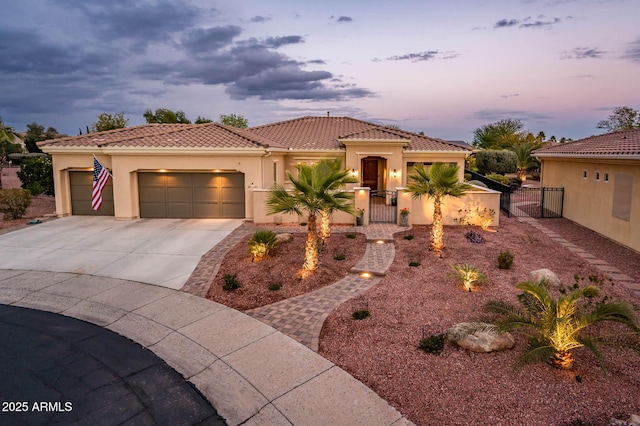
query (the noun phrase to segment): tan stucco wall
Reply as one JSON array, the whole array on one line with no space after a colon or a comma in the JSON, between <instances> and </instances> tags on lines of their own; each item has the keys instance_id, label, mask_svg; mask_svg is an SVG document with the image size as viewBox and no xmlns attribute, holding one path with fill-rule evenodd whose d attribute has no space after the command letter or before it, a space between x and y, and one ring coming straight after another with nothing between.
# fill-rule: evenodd
<instances>
[{"instance_id":1,"label":"tan stucco wall","mask_svg":"<svg viewBox=\"0 0 640 426\"><path fill-rule=\"evenodd\" d=\"M543 159L541 185L548 187L565 187L564 196L563 217L573 221L624 245L640 252L640 195L640 161L589 160L567 159ZM613 193L616 174L624 174L632 176L633 181L632 185L633 190L630 221L625 221L612 216L613 202ZM609 182L604 181L604 173L609 174ZM596 171L600 173L600 181L595 180ZM586 169L588 178L583 179L583 173Z\"/></svg>"},{"instance_id":2,"label":"tan stucco wall","mask_svg":"<svg viewBox=\"0 0 640 426\"><path fill-rule=\"evenodd\" d=\"M296 214L279 214L269 215L267 212L267 208L266 201L270 191L266 189L256 189L252 191L254 211L253 219L254 223L294 223L305 222L307 219L306 215L299 218ZM355 224L355 216L339 211L333 213L331 216L331 223L338 224Z\"/></svg>"},{"instance_id":3,"label":"tan stucco wall","mask_svg":"<svg viewBox=\"0 0 640 426\"><path fill-rule=\"evenodd\" d=\"M458 211L463 210L468 210L473 213L478 209L483 210L484 208L495 211L494 218L491 226L495 227L499 226L500 207L500 192L474 186L474 190L468 191L462 198L455 198L447 197L443 199L442 205L443 221L445 225L458 225L454 219L459 219L463 215ZM398 207L399 211L403 208L408 208L410 212L409 217L409 223L415 225L430 225L433 221L433 200L423 197L420 199L414 199L411 194L403 191L403 188L399 188ZM471 224L476 225L480 225L478 216L472 213L469 217Z\"/></svg>"}]
</instances>

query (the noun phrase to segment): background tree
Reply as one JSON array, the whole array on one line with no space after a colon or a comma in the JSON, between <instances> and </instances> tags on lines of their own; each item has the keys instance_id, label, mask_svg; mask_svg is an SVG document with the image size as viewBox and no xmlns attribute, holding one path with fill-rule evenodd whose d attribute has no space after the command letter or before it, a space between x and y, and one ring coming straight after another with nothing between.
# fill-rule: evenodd
<instances>
[{"instance_id":1,"label":"background tree","mask_svg":"<svg viewBox=\"0 0 640 426\"><path fill-rule=\"evenodd\" d=\"M526 136L525 132L523 131L524 125L521 120L515 119L503 119L496 122L482 126L474 131L474 138L472 143L474 147L486 149L505 149L519 142L522 138Z\"/></svg>"},{"instance_id":2,"label":"background tree","mask_svg":"<svg viewBox=\"0 0 640 426\"><path fill-rule=\"evenodd\" d=\"M198 116L194 122L196 124L201 124L210 123L214 121L212 120L204 117Z\"/></svg>"},{"instance_id":3,"label":"background tree","mask_svg":"<svg viewBox=\"0 0 640 426\"><path fill-rule=\"evenodd\" d=\"M105 112L98 115L97 117L98 121L91 124L90 132L98 132L112 130L122 128L126 128L129 123L129 119L125 119L123 112L113 114L113 115Z\"/></svg>"},{"instance_id":4,"label":"background tree","mask_svg":"<svg viewBox=\"0 0 640 426\"><path fill-rule=\"evenodd\" d=\"M15 133L13 128L4 124L0 116L0 189L2 189L2 174L3 166L7 158L8 154L22 151L20 145L13 143L15 139Z\"/></svg>"},{"instance_id":5,"label":"background tree","mask_svg":"<svg viewBox=\"0 0 640 426\"><path fill-rule=\"evenodd\" d=\"M240 128L248 128L248 120L244 116L240 115L232 114L227 115L220 115L219 119L221 123L230 126Z\"/></svg>"},{"instance_id":6,"label":"background tree","mask_svg":"<svg viewBox=\"0 0 640 426\"><path fill-rule=\"evenodd\" d=\"M540 131L537 136L537 138L540 142L544 142L546 139L546 135L544 131Z\"/></svg>"},{"instance_id":7,"label":"background tree","mask_svg":"<svg viewBox=\"0 0 640 426\"><path fill-rule=\"evenodd\" d=\"M151 109L147 109L143 115L147 123L151 124L154 123L172 123L191 124L191 121L187 119L183 111L177 111L175 112L171 110L163 108L157 108L154 113Z\"/></svg>"},{"instance_id":8,"label":"background tree","mask_svg":"<svg viewBox=\"0 0 640 426\"><path fill-rule=\"evenodd\" d=\"M60 134L54 127L50 127L45 131L44 127L36 122L31 122L33 123L27 125L26 135L24 139L25 144L28 151L32 153L43 153L37 145L37 142L57 138L65 137L68 135Z\"/></svg>"},{"instance_id":9,"label":"background tree","mask_svg":"<svg viewBox=\"0 0 640 426\"><path fill-rule=\"evenodd\" d=\"M17 174L18 178L20 179L22 188L28 190L34 196L39 194L54 195L54 186L52 160L50 156L39 156L41 157L27 158L22 161L20 169Z\"/></svg>"},{"instance_id":10,"label":"background tree","mask_svg":"<svg viewBox=\"0 0 640 426\"><path fill-rule=\"evenodd\" d=\"M432 198L434 202L433 222L431 227L430 236L430 250L438 252L442 251L445 247L443 237L443 220L441 207L443 199L448 196L457 198L463 196L472 186L466 183L459 181L457 176L459 168L457 165L451 165L437 162L433 164L428 170L421 164L414 167L415 174L409 176L409 183L406 187L405 191L411 194L414 199L425 196L429 199Z\"/></svg>"},{"instance_id":11,"label":"background tree","mask_svg":"<svg viewBox=\"0 0 640 426\"><path fill-rule=\"evenodd\" d=\"M621 130L625 130L640 129L640 111L639 111L627 106L622 106L614 109L612 114L608 118L607 120L602 120L597 124L597 128L606 130L607 132L611 132Z\"/></svg>"},{"instance_id":12,"label":"background tree","mask_svg":"<svg viewBox=\"0 0 640 426\"><path fill-rule=\"evenodd\" d=\"M529 141L526 141L515 145L510 149L516 154L517 162L517 176L520 181L524 182L526 179L526 174L529 169L539 167L539 162L530 154L535 150L541 147L541 143Z\"/></svg>"}]
</instances>

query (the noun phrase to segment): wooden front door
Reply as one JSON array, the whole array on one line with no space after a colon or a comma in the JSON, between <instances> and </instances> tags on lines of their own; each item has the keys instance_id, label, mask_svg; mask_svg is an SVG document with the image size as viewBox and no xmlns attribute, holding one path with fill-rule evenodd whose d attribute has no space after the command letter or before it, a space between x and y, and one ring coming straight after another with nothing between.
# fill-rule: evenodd
<instances>
[{"instance_id":1,"label":"wooden front door","mask_svg":"<svg viewBox=\"0 0 640 426\"><path fill-rule=\"evenodd\" d=\"M378 159L373 158L366 158L362 160L363 180L363 187L369 187L372 191L378 189Z\"/></svg>"}]
</instances>

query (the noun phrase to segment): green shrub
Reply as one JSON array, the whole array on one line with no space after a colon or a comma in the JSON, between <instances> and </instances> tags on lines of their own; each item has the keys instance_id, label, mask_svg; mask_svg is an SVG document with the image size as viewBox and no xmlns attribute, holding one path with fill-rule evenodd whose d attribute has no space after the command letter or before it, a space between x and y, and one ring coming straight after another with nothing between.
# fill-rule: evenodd
<instances>
[{"instance_id":1,"label":"green shrub","mask_svg":"<svg viewBox=\"0 0 640 426\"><path fill-rule=\"evenodd\" d=\"M421 340L419 344L418 349L422 350L427 353L436 355L440 355L444 347L445 339L445 334L436 334L428 337Z\"/></svg>"},{"instance_id":2,"label":"green shrub","mask_svg":"<svg viewBox=\"0 0 640 426\"><path fill-rule=\"evenodd\" d=\"M263 259L277 246L278 242L276 235L273 231L267 230L261 230L254 233L248 243L249 247L249 252L252 256L252 261L259 261Z\"/></svg>"},{"instance_id":3,"label":"green shrub","mask_svg":"<svg viewBox=\"0 0 640 426\"><path fill-rule=\"evenodd\" d=\"M334 256L334 259L340 261L346 260L344 259L346 258L344 254L338 254Z\"/></svg>"},{"instance_id":4,"label":"green shrub","mask_svg":"<svg viewBox=\"0 0 640 426\"><path fill-rule=\"evenodd\" d=\"M450 266L452 271L448 274L458 280L463 286L465 290L471 292L473 286L476 282L479 284L486 282L487 278L485 274L481 272L478 268L472 265L468 264L452 264Z\"/></svg>"},{"instance_id":5,"label":"green shrub","mask_svg":"<svg viewBox=\"0 0 640 426\"><path fill-rule=\"evenodd\" d=\"M507 150L483 150L475 153L476 163L479 173L484 174L498 173L499 174L512 173L517 171L517 157L514 152Z\"/></svg>"},{"instance_id":6,"label":"green shrub","mask_svg":"<svg viewBox=\"0 0 640 426\"><path fill-rule=\"evenodd\" d=\"M464 175L464 179L465 181L469 181L472 180L472 175L469 173L465 173Z\"/></svg>"},{"instance_id":7,"label":"green shrub","mask_svg":"<svg viewBox=\"0 0 640 426\"><path fill-rule=\"evenodd\" d=\"M417 267L421 265L421 263L416 261L411 261L410 263L409 261L409 266L412 267Z\"/></svg>"},{"instance_id":8,"label":"green shrub","mask_svg":"<svg viewBox=\"0 0 640 426\"><path fill-rule=\"evenodd\" d=\"M367 318L370 316L370 312L368 310L364 309L360 310L358 310L353 312L352 314L352 318L358 320L362 320Z\"/></svg>"},{"instance_id":9,"label":"green shrub","mask_svg":"<svg viewBox=\"0 0 640 426\"><path fill-rule=\"evenodd\" d=\"M25 215L26 211L30 204L31 200L31 195L29 191L21 189L0 189L0 211L3 215L4 220L14 220L22 218Z\"/></svg>"},{"instance_id":10,"label":"green shrub","mask_svg":"<svg viewBox=\"0 0 640 426\"><path fill-rule=\"evenodd\" d=\"M38 186L43 189L40 193L48 195L54 195L53 171L51 158L47 156L48 157L40 157L28 158L22 161L21 167L17 174L22 184L22 188L29 189L39 190Z\"/></svg>"},{"instance_id":11,"label":"green shrub","mask_svg":"<svg viewBox=\"0 0 640 426\"><path fill-rule=\"evenodd\" d=\"M499 182L505 185L510 185L510 180L506 176L499 174L494 173L490 174L487 174L485 177L492 180Z\"/></svg>"},{"instance_id":12,"label":"green shrub","mask_svg":"<svg viewBox=\"0 0 640 426\"><path fill-rule=\"evenodd\" d=\"M356 234L354 233L347 233L345 238L354 239L356 238Z\"/></svg>"},{"instance_id":13,"label":"green shrub","mask_svg":"<svg viewBox=\"0 0 640 426\"><path fill-rule=\"evenodd\" d=\"M404 238L405 240L409 240L409 241L415 238L414 237L413 235L412 235L405 235Z\"/></svg>"},{"instance_id":14,"label":"green shrub","mask_svg":"<svg viewBox=\"0 0 640 426\"><path fill-rule=\"evenodd\" d=\"M514 257L510 250L506 249L506 250L501 251L499 255L498 256L498 265L500 269L510 269L513 263L514 259Z\"/></svg>"},{"instance_id":15,"label":"green shrub","mask_svg":"<svg viewBox=\"0 0 640 426\"><path fill-rule=\"evenodd\" d=\"M240 284L237 278L236 274L224 274L223 277L224 282L223 286L223 290L227 291L231 291L236 289L240 287Z\"/></svg>"},{"instance_id":16,"label":"green shrub","mask_svg":"<svg viewBox=\"0 0 640 426\"><path fill-rule=\"evenodd\" d=\"M281 283L273 283L269 285L268 288L271 291L276 291L280 290L282 286Z\"/></svg>"}]
</instances>

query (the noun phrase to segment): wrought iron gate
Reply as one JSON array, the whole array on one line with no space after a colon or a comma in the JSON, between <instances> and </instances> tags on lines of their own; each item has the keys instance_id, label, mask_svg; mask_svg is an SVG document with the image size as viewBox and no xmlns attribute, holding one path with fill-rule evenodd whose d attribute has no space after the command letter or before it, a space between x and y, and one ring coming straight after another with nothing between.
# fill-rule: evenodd
<instances>
[{"instance_id":1,"label":"wrought iron gate","mask_svg":"<svg viewBox=\"0 0 640 426\"><path fill-rule=\"evenodd\" d=\"M369 223L396 223L397 219L397 191L376 190L372 190L370 194Z\"/></svg>"},{"instance_id":2,"label":"wrought iron gate","mask_svg":"<svg viewBox=\"0 0 640 426\"><path fill-rule=\"evenodd\" d=\"M500 208L510 216L522 217L527 216L535 218L561 218L563 210L563 202L564 188L555 188L543 187L541 188L521 188L511 192L505 192L501 193Z\"/></svg>"}]
</instances>

